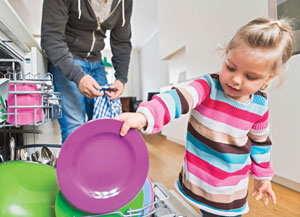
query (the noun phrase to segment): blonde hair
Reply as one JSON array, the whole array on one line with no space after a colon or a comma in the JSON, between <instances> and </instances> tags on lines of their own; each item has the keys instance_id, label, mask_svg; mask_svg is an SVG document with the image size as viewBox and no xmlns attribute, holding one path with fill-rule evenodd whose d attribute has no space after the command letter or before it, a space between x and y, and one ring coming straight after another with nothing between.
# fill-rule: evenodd
<instances>
[{"instance_id":1,"label":"blonde hair","mask_svg":"<svg viewBox=\"0 0 300 217\"><path fill-rule=\"evenodd\" d=\"M252 48L254 52L258 49L264 53L263 57L269 57L270 61L268 64L270 65L271 73L274 74L281 72L284 68L287 61L292 56L293 50L293 42L294 40L293 31L289 20L286 19L274 20L267 18L258 18L241 27L234 36L226 47L225 49L226 53L233 49L245 46Z\"/></svg>"}]
</instances>

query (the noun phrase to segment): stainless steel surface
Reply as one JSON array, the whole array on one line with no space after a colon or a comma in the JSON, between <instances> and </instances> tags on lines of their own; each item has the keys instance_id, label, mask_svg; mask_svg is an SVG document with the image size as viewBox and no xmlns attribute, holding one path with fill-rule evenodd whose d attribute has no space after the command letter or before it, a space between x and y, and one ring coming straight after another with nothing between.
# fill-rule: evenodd
<instances>
[{"instance_id":1,"label":"stainless steel surface","mask_svg":"<svg viewBox=\"0 0 300 217\"><path fill-rule=\"evenodd\" d=\"M11 136L9 145L10 151L10 160L15 160L15 140L13 136L12 138Z\"/></svg>"},{"instance_id":2,"label":"stainless steel surface","mask_svg":"<svg viewBox=\"0 0 300 217\"><path fill-rule=\"evenodd\" d=\"M86 217L104 217L110 215L115 215L123 217L133 217L137 216L142 217L148 217L146 216L153 217L200 217L200 215L180 197L176 192L172 190L170 191L165 188L161 183L153 183L154 198L154 202L150 204L139 209L132 210L128 210L126 214L122 213L118 211L108 213L99 215L95 215L83 216ZM143 210L150 206L153 206L152 211L147 214L143 214Z\"/></svg>"},{"instance_id":3,"label":"stainless steel surface","mask_svg":"<svg viewBox=\"0 0 300 217\"><path fill-rule=\"evenodd\" d=\"M156 213L155 212L154 217L167 217L171 216L178 217L182 216L191 217L198 217L200 216L190 205L186 203L182 197L177 194L174 190L168 190L161 184L159 184L163 190L168 196L169 198L160 202L161 209ZM156 197L161 197L161 193L155 189L154 190Z\"/></svg>"}]
</instances>

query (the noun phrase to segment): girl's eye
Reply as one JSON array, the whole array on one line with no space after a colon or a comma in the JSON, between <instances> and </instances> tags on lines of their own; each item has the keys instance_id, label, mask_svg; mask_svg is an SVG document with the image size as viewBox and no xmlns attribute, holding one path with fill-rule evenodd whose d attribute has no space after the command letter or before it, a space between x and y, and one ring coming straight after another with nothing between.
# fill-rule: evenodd
<instances>
[{"instance_id":1,"label":"girl's eye","mask_svg":"<svg viewBox=\"0 0 300 217\"><path fill-rule=\"evenodd\" d=\"M249 80L256 80L258 78L248 75L246 75L246 78Z\"/></svg>"},{"instance_id":2,"label":"girl's eye","mask_svg":"<svg viewBox=\"0 0 300 217\"><path fill-rule=\"evenodd\" d=\"M226 65L227 69L232 72L235 72L236 70L236 69L231 67L228 65Z\"/></svg>"}]
</instances>

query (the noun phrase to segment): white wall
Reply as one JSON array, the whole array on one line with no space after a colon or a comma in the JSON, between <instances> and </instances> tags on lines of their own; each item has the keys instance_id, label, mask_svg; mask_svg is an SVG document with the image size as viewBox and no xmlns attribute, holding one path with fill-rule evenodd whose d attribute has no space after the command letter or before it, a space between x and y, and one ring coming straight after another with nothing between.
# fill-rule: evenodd
<instances>
[{"instance_id":1,"label":"white wall","mask_svg":"<svg viewBox=\"0 0 300 217\"><path fill-rule=\"evenodd\" d=\"M128 81L126 85L125 84L125 89L123 94L121 95L124 96L133 96L138 98L136 99L141 99L142 93L141 94L140 73L140 57L139 50L135 48L134 48L131 53L130 64L129 63Z\"/></svg>"},{"instance_id":2,"label":"white wall","mask_svg":"<svg viewBox=\"0 0 300 217\"><path fill-rule=\"evenodd\" d=\"M125 97L129 97L134 96L132 97L137 97L137 99L141 99L140 77L139 64L139 50L135 48L133 49L132 49L129 67L128 72L128 80L126 84L125 83L125 88L123 94L120 96ZM104 59L105 56L110 64L112 55L109 44L109 35L105 41L106 46L104 50L101 52ZM114 74L115 72L113 68L109 69L111 70L107 70L109 73L108 78L108 82L112 83L115 79Z\"/></svg>"},{"instance_id":3,"label":"white wall","mask_svg":"<svg viewBox=\"0 0 300 217\"><path fill-rule=\"evenodd\" d=\"M276 175L287 178L300 184L300 173L297 166L300 165L300 147L299 134L300 126L299 128L300 118L299 112L300 104L299 92L300 84L300 75L299 71L300 67L300 54L292 57L289 62L289 66L286 75L286 80L282 86L277 89L273 88L269 91L270 101L271 132L272 134L273 147L272 151L273 165L276 170Z\"/></svg>"},{"instance_id":4,"label":"white wall","mask_svg":"<svg viewBox=\"0 0 300 217\"><path fill-rule=\"evenodd\" d=\"M141 87L141 96L143 100L147 100L147 96L148 92L159 92L160 87L168 85L168 67L166 61L162 61L159 57L158 36L157 32L152 35L144 46L140 50L140 65Z\"/></svg>"},{"instance_id":5,"label":"white wall","mask_svg":"<svg viewBox=\"0 0 300 217\"><path fill-rule=\"evenodd\" d=\"M166 59L170 65L169 77L169 83L180 85L179 83L174 83L178 78L178 71L185 69L186 73L186 79L188 80L196 78L206 73L217 72L221 66L221 53L217 51L220 46L227 44L239 27L245 24L254 18L268 15L268 0L253 0L249 1L231 0L222 1L218 0L186 0L184 5L181 0L165 0L159 2L159 48L160 56ZM184 145L186 139L185 134L177 132L186 132L187 117L183 117L183 123L179 124L172 122L170 126L164 127L162 132L169 139ZM178 61L178 53L184 53L184 57L179 58L183 61ZM182 5L179 11L178 6Z\"/></svg>"},{"instance_id":6,"label":"white wall","mask_svg":"<svg viewBox=\"0 0 300 217\"><path fill-rule=\"evenodd\" d=\"M187 79L191 79L208 72L215 72L219 70L220 64L216 51L219 45L223 45L228 42L238 28L254 18L261 16L267 16L268 12L268 0L253 0L249 1L231 0L222 1L218 0L186 0L184 3L180 0L165 0L163 1L158 1L159 9L159 36L160 54L162 58L166 58L171 55L179 49L185 47L186 59L185 63L187 72Z\"/></svg>"}]
</instances>

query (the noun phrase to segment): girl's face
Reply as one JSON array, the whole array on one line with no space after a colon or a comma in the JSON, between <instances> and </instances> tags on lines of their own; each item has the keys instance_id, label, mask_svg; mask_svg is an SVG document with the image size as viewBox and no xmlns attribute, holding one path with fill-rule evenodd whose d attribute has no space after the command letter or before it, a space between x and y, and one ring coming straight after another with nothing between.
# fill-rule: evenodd
<instances>
[{"instance_id":1,"label":"girl's face","mask_svg":"<svg viewBox=\"0 0 300 217\"><path fill-rule=\"evenodd\" d=\"M271 75L269 71L268 62L264 59L262 51L245 51L248 49L232 49L227 53L225 61L223 63L221 71L219 76L221 85L226 94L233 99L240 102L246 102L250 97L254 93L261 89L264 85L268 84L275 75Z\"/></svg>"}]
</instances>

